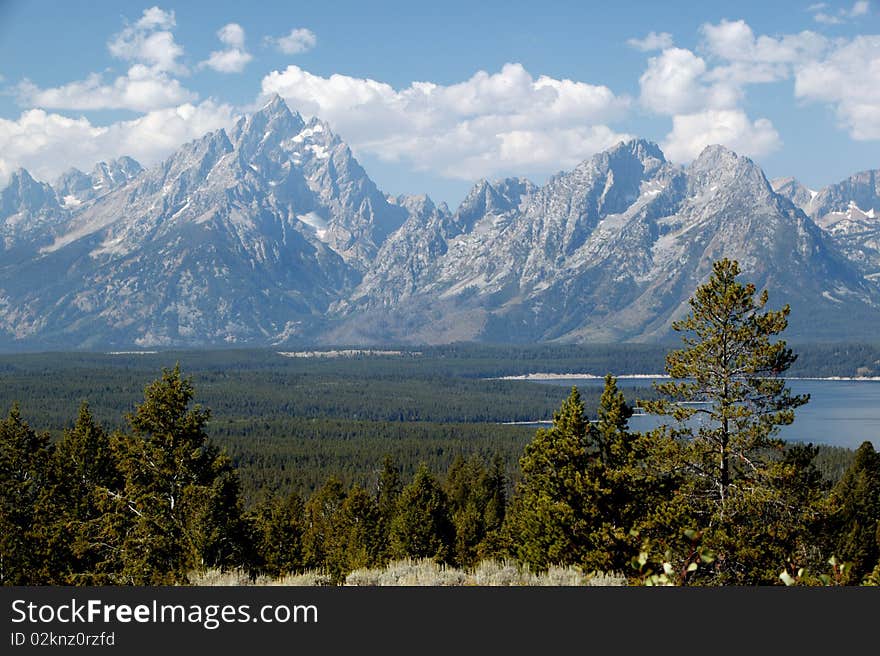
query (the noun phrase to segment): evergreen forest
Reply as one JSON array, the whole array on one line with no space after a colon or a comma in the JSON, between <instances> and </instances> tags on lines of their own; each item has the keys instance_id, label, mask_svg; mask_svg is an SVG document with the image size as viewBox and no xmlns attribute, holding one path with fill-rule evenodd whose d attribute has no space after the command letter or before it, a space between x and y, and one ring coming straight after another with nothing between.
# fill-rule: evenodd
<instances>
[{"instance_id":1,"label":"evergreen forest","mask_svg":"<svg viewBox=\"0 0 880 656\"><path fill-rule=\"evenodd\" d=\"M0 357L0 400L10 409L0 424L0 582L6 585L181 585L208 569L243 572L251 578L320 571L339 584L352 572L404 559L427 559L468 570L489 559L518 562L537 572L568 565L587 573L617 572L634 585L880 585L880 456L868 439L856 451L780 440L778 428L796 422L797 409L810 401L789 391L783 375L855 375L880 362L880 348L869 345L788 345L782 338L791 308L769 309L769 293L740 280L737 262L722 260L691 299L689 314L673 325L679 341L661 345L537 346L449 345L375 356L363 351L348 357L286 357L267 351L162 352L153 354L19 354ZM666 371L670 382L623 391L609 374L600 389L580 390L498 378L539 371L592 372L613 370L619 374ZM628 426L636 405L665 420L659 428L640 434ZM547 425L510 425L544 420Z\"/></svg>"}]
</instances>

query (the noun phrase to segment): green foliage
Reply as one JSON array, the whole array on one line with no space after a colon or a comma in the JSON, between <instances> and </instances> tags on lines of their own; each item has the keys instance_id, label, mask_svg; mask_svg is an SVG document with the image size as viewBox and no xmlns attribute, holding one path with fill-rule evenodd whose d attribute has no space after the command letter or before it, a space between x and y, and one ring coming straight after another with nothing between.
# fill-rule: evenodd
<instances>
[{"instance_id":1,"label":"green foliage","mask_svg":"<svg viewBox=\"0 0 880 656\"><path fill-rule=\"evenodd\" d=\"M65 585L78 584L90 585L111 584L120 566L121 556L119 548L106 539L106 514L114 510L110 491L119 490L123 484L112 438L92 417L88 404L84 402L80 407L76 423L71 429L66 430L61 440L56 443L50 465L50 482L39 504L38 523L44 533L48 557L45 561L46 569L43 574L43 580Z\"/></svg>"},{"instance_id":2,"label":"green foliage","mask_svg":"<svg viewBox=\"0 0 880 656\"><path fill-rule=\"evenodd\" d=\"M853 463L832 491L829 499L830 513L828 524L832 538L832 552L849 564L848 581L857 582L868 576L880 559L880 455L867 440L857 449Z\"/></svg>"},{"instance_id":3,"label":"green foliage","mask_svg":"<svg viewBox=\"0 0 880 656\"><path fill-rule=\"evenodd\" d=\"M423 463L418 469L411 483L403 488L397 503L397 511L392 521L390 533L391 552L395 558L430 558L438 562L451 562L454 536L454 528L450 517L448 499L435 475Z\"/></svg>"},{"instance_id":4,"label":"green foliage","mask_svg":"<svg viewBox=\"0 0 880 656\"><path fill-rule=\"evenodd\" d=\"M479 457L473 456L469 459L459 456L453 463L447 473L445 488L447 493L455 531L454 561L461 566L470 567L485 558L501 551L500 531L504 516L506 503L506 480L502 460L497 456L488 469Z\"/></svg>"},{"instance_id":5,"label":"green foliage","mask_svg":"<svg viewBox=\"0 0 880 656\"><path fill-rule=\"evenodd\" d=\"M333 578L333 582L342 582L348 573L359 568L372 567L379 562L384 546L380 526L380 514L377 500L362 487L355 485L349 491L333 521L333 534L326 566Z\"/></svg>"},{"instance_id":6,"label":"green foliage","mask_svg":"<svg viewBox=\"0 0 880 656\"><path fill-rule=\"evenodd\" d=\"M48 483L49 464L51 456L48 435L36 433L22 418L17 404L12 406L6 419L0 422L0 585L34 585L42 582L45 558L49 555L37 519L37 507Z\"/></svg>"},{"instance_id":7,"label":"green foliage","mask_svg":"<svg viewBox=\"0 0 880 656\"><path fill-rule=\"evenodd\" d=\"M172 370L164 370L161 378L146 387L144 400L128 418L133 433L119 440L124 487L116 496L120 508L127 513L130 523L122 540L123 580L136 584L158 584L183 580L190 570L226 565L241 559L243 527L236 475L229 459L211 444L205 431L209 413L198 406L190 408L193 392L192 381L182 378L178 365Z\"/></svg>"},{"instance_id":8,"label":"green foliage","mask_svg":"<svg viewBox=\"0 0 880 656\"><path fill-rule=\"evenodd\" d=\"M800 536L787 528L800 525L798 513L809 513L815 500L807 497L802 479L812 457L785 461L783 442L775 437L779 427L793 422L795 409L809 400L807 396L792 396L781 376L797 358L784 341L771 341L787 327L788 305L778 311L764 311L769 296L766 290L756 297L755 285L738 283L739 264L726 259L714 263L712 276L690 299L691 314L672 325L681 333L685 348L668 353L665 368L674 381L655 385L662 398L640 403L649 412L672 417L677 423L670 434L678 439L667 444L675 445L666 462L667 469L684 471L680 492L695 525L706 532L704 539L718 554L713 581L752 584L774 578L781 557L795 558ZM805 512L798 505L809 502Z\"/></svg>"},{"instance_id":9,"label":"green foliage","mask_svg":"<svg viewBox=\"0 0 880 656\"><path fill-rule=\"evenodd\" d=\"M378 528L381 544L379 556L379 561L386 561L391 557L390 548L390 539L391 523L396 513L397 505L402 488L400 469L390 455L386 454L383 460L382 468L377 481L377 492Z\"/></svg>"},{"instance_id":10,"label":"green foliage","mask_svg":"<svg viewBox=\"0 0 880 656\"><path fill-rule=\"evenodd\" d=\"M0 426L0 582L7 584L155 584L203 580L209 571L239 582L313 580L325 584L387 576L380 568L394 558L429 558L435 581L533 580L536 572L557 572L540 581L587 580L588 571L631 571L631 582L652 585L789 584L816 585L880 584L878 455L868 442L857 451L781 443L774 434L806 399L791 396L779 376L796 362L790 348L769 339L784 329L788 310L765 312L766 292L756 299L753 286L736 283L737 263L718 262L711 282L694 296L691 316L675 325L686 334L686 348L668 354L667 367L677 380L660 388L659 400L641 403L680 421L643 435L630 430L631 408L612 375L585 400L576 388L563 401L559 387L477 377L535 371L656 370L658 347L500 347L455 344L401 357L298 361L265 351L184 354L196 367L201 399L209 398L214 415L194 404L194 377L183 378L179 365L145 387L143 404L129 406L135 387L160 355L134 358L87 355L0 357L0 399L16 384L34 398L41 427L51 428L57 441L30 428L15 405ZM498 425L497 420L553 416L550 429ZM82 404L75 422L59 409L80 401L83 391L95 392L97 404ZM876 351L854 345L843 356L868 362ZM479 563L512 556L487 573ZM596 421L587 421L586 404L596 408ZM818 348L814 353L840 354L830 346ZM126 423L110 416L127 409Z\"/></svg>"},{"instance_id":11,"label":"green foliage","mask_svg":"<svg viewBox=\"0 0 880 656\"><path fill-rule=\"evenodd\" d=\"M656 384L661 399L642 403L648 412L671 417L680 423L697 417L700 423L698 429L686 424L679 427L678 435L686 438L692 467L705 483L701 492L717 506L712 510L723 520L725 502L731 483L736 479L745 484L759 471L761 450L781 445L774 437L778 426L789 424L794 420L794 409L808 401L808 396L792 396L781 376L797 358L783 340L772 342L771 338L786 329L789 306L778 311L763 311L769 297L766 290L755 300L755 285L738 283L739 268L737 262L724 259L715 263L709 281L698 288L689 302L692 312L684 319L673 323L674 330L681 332L685 348L667 353L666 371L676 382Z\"/></svg>"},{"instance_id":12,"label":"green foliage","mask_svg":"<svg viewBox=\"0 0 880 656\"><path fill-rule=\"evenodd\" d=\"M646 436L630 432L628 422L633 412L619 389L613 376L607 375L597 411L598 418L591 432L592 448L586 471L588 481L586 505L596 509L587 543L589 547L581 564L588 570L607 571L623 571L640 548L634 534L645 528L649 510L661 505L664 483L649 465L648 458L651 445Z\"/></svg>"},{"instance_id":13,"label":"green foliage","mask_svg":"<svg viewBox=\"0 0 880 656\"><path fill-rule=\"evenodd\" d=\"M296 492L285 496L272 496L262 499L252 510L248 516L253 551L248 560L252 570L259 574L277 577L304 571L303 536L305 525L305 512L303 500Z\"/></svg>"},{"instance_id":14,"label":"green foliage","mask_svg":"<svg viewBox=\"0 0 880 656\"><path fill-rule=\"evenodd\" d=\"M336 476L331 476L322 487L315 491L308 500L305 507L305 530L303 536L303 542L304 564L307 569L318 569L325 566L334 548L334 532L336 519L346 495L345 489L341 481Z\"/></svg>"},{"instance_id":15,"label":"green foliage","mask_svg":"<svg viewBox=\"0 0 880 656\"><path fill-rule=\"evenodd\" d=\"M851 569L851 563L838 561L837 556L831 556L827 561L827 569L821 572L819 568L811 569L802 567L791 572L785 568L779 575L779 579L787 586L840 586L845 585L852 580ZM865 584L870 586L870 579Z\"/></svg>"},{"instance_id":16,"label":"green foliage","mask_svg":"<svg viewBox=\"0 0 880 656\"><path fill-rule=\"evenodd\" d=\"M594 521L596 509L588 504L588 486L592 483L585 478L589 462L588 447L590 443L589 424L584 412L584 406L577 388L572 388L570 395L554 415L554 425L548 429L538 429L532 442L527 445L520 461L522 478L517 486L508 519L507 529L514 554L518 559L539 570L545 570L550 564L568 565L582 562L587 548L589 531Z\"/></svg>"},{"instance_id":17,"label":"green foliage","mask_svg":"<svg viewBox=\"0 0 880 656\"><path fill-rule=\"evenodd\" d=\"M716 559L714 552L703 544L703 533L693 529L683 529L680 534L681 542L687 545L682 556L676 557L671 548L666 548L661 557L656 552L657 545L649 538L643 539L638 555L631 560L630 565L633 572L631 580L634 584L651 587L662 586L679 586L686 585L697 576L700 571L711 567ZM638 538L638 532L633 530L633 536Z\"/></svg>"}]
</instances>

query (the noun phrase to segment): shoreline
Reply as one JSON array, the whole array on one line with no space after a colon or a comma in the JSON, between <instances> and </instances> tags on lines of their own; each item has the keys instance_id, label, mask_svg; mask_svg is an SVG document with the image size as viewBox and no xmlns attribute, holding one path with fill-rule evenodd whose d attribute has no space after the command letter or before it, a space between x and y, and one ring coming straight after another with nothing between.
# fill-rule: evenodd
<instances>
[{"instance_id":1,"label":"shoreline","mask_svg":"<svg viewBox=\"0 0 880 656\"><path fill-rule=\"evenodd\" d=\"M529 381L574 379L587 380L604 380L605 376L585 373L576 373L566 374L538 372L534 373L486 378L486 380L518 380ZM784 380L833 381L872 382L880 382L880 376L860 377L832 376L824 377L799 376L801 377L783 377ZM666 374L622 374L614 376L618 380L628 379L633 380L656 380L660 379L667 380L672 378Z\"/></svg>"}]
</instances>

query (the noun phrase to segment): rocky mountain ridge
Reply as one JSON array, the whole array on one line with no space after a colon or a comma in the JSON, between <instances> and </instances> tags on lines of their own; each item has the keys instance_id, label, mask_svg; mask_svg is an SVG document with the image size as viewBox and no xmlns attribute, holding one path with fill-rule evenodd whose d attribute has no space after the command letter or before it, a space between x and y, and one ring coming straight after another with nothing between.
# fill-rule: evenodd
<instances>
[{"instance_id":1,"label":"rocky mountain ridge","mask_svg":"<svg viewBox=\"0 0 880 656\"><path fill-rule=\"evenodd\" d=\"M641 139L622 143L539 185L520 178L478 182L454 212L424 195L391 197L378 189L341 138L317 118L306 121L277 97L256 113L187 144L164 161L146 170L129 157L97 165L89 175L73 169L49 186L19 169L0 193L0 348L74 348L313 344L437 343L460 341L646 341L668 338L671 322L687 311L686 300L720 257L738 258L748 279L771 289L771 304L792 303L792 335L802 339L855 339L873 335L880 315L879 172L866 172L813 193L791 178L769 182L754 161L713 145L686 167L670 164L657 145Z\"/></svg>"}]
</instances>

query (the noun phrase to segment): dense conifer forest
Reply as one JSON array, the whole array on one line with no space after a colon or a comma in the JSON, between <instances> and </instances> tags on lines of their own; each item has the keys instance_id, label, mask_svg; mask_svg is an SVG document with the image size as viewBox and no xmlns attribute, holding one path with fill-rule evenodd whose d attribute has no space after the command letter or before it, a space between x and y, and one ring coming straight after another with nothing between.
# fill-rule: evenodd
<instances>
[{"instance_id":1,"label":"dense conifer forest","mask_svg":"<svg viewBox=\"0 0 880 656\"><path fill-rule=\"evenodd\" d=\"M880 349L869 345L789 347L781 339L789 309L764 310L767 296L738 281L736 263L723 261L691 301L692 312L676 326L684 343L660 346L451 346L342 357L286 357L270 351L163 352L152 354L19 354L0 357L0 401L10 410L0 426L0 580L5 584L158 584L186 582L211 567L253 577L319 571L338 584L351 572L403 559L429 559L468 570L489 559L509 559L539 572L558 566L619 574L634 584L756 585L880 583L880 457L869 441L855 450L781 442L775 428L795 421L797 408L810 400L790 395L780 375L864 375L880 360ZM673 379L655 388L628 388L626 398L612 375L595 391L494 378L538 371L597 373L614 369L618 374L668 371ZM669 423L647 433L632 432L628 423L635 401ZM553 420L545 427L506 425L505 421ZM687 421L703 411L710 420L697 430Z\"/></svg>"}]
</instances>

